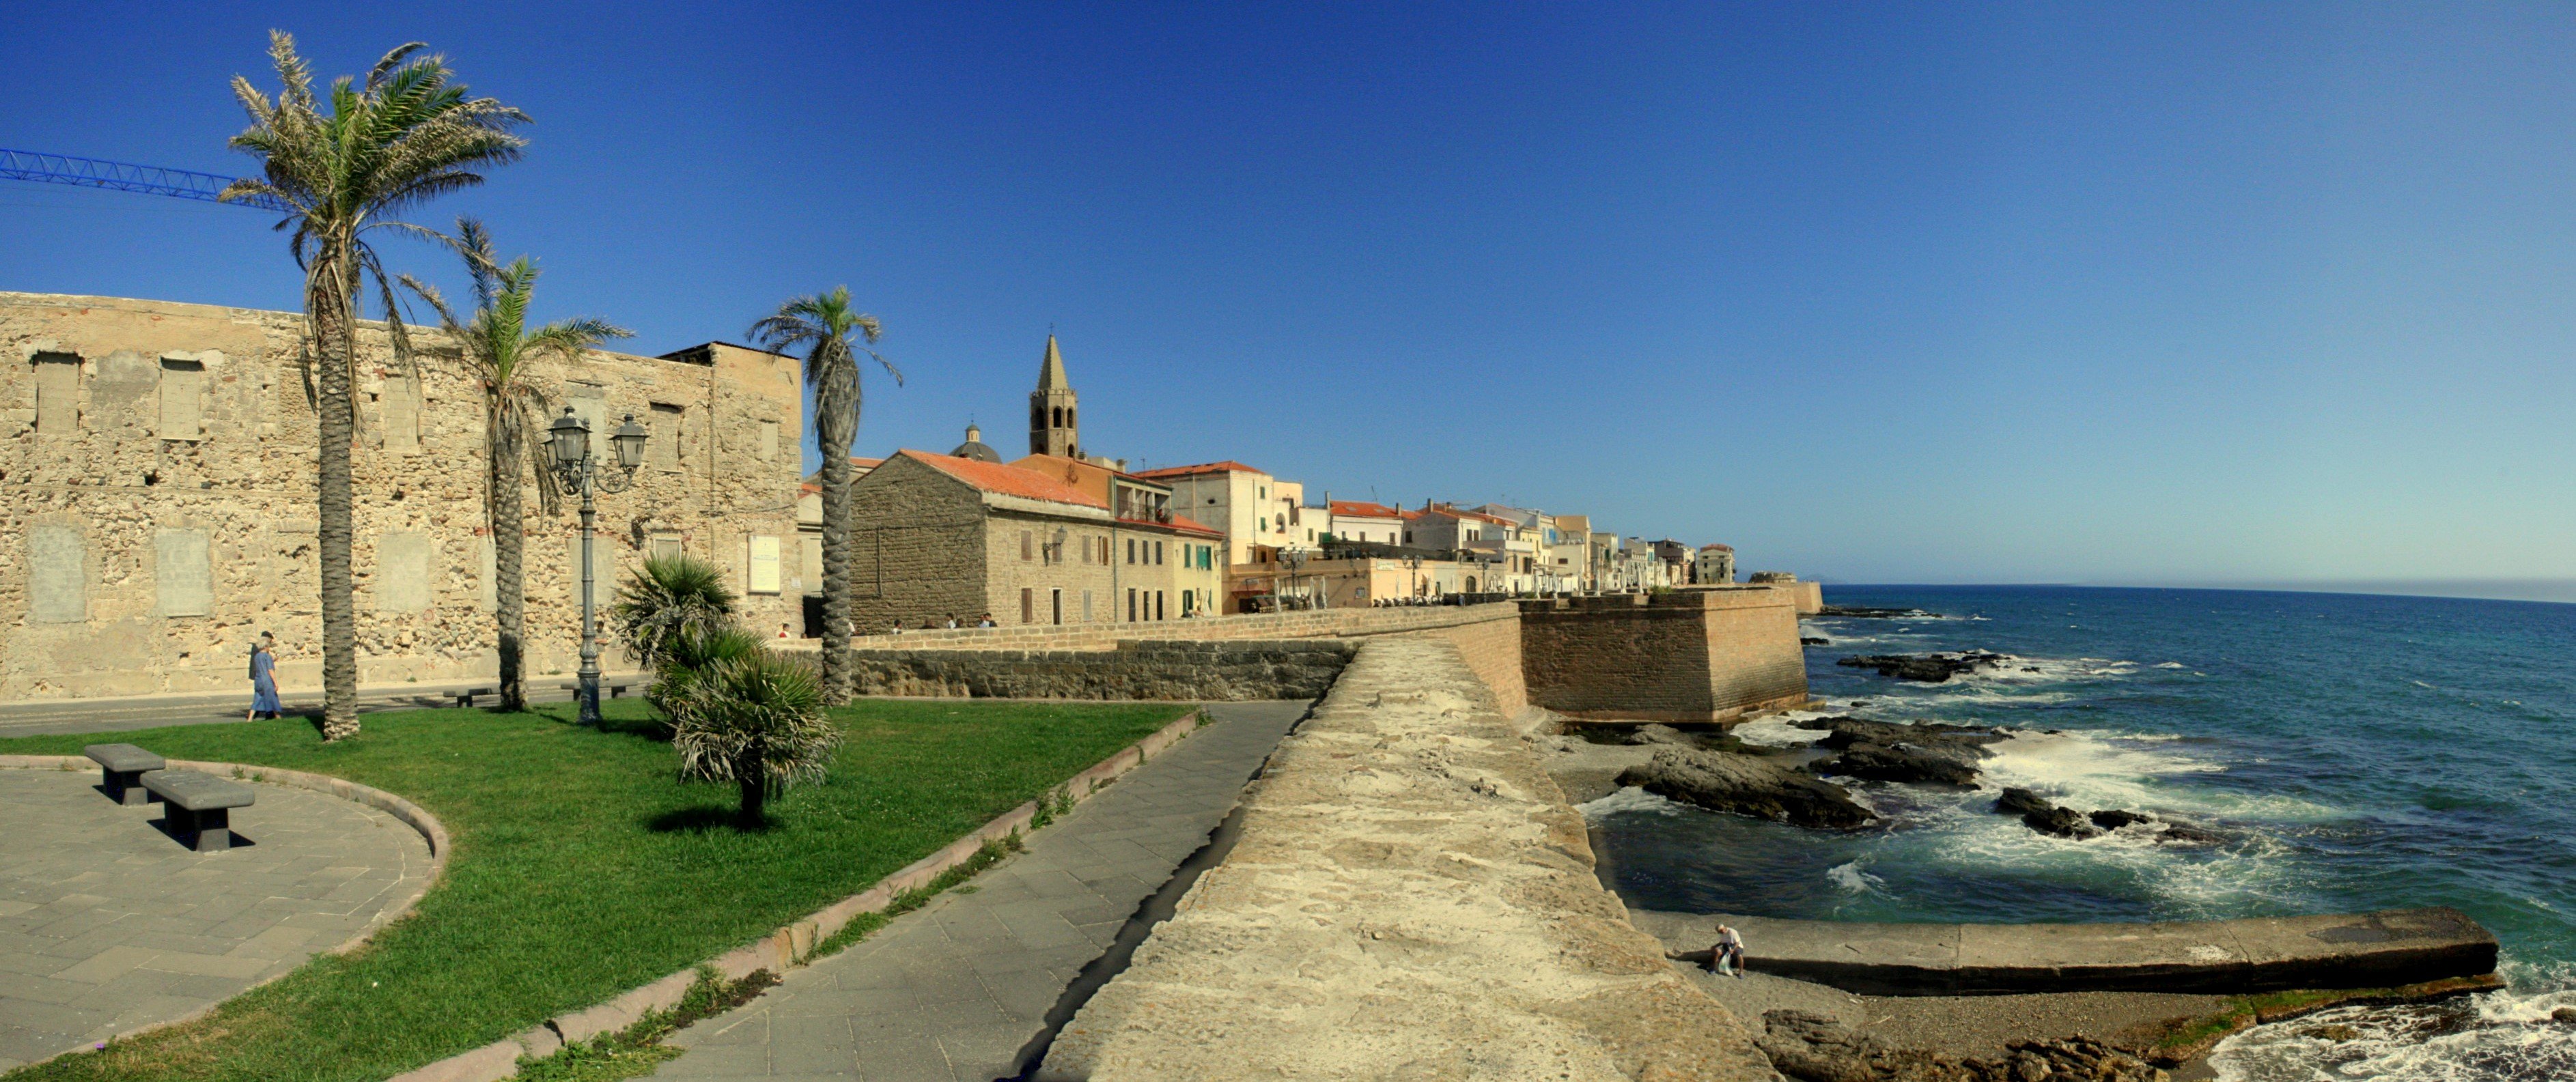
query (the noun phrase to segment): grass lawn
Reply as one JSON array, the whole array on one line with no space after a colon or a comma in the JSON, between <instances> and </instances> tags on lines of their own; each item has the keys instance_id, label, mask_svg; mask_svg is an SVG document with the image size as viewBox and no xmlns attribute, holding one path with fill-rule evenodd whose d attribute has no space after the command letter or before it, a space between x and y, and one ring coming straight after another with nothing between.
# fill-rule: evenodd
<instances>
[{"instance_id":1,"label":"grass lawn","mask_svg":"<svg viewBox=\"0 0 2576 1082\"><path fill-rule=\"evenodd\" d=\"M408 797L445 821L455 846L444 880L412 912L350 957L319 957L289 976L231 999L203 1020L7 1073L6 1080L377 1080L489 1042L708 959L868 886L1177 718L1179 704L1041 704L972 702L866 702L835 713L848 736L824 784L793 789L771 805L772 829L744 834L727 825L735 797L731 787L675 781L675 752L645 732L642 703L611 700L604 731L572 725L570 703L519 715L466 709L367 714L361 736L327 747L305 720L190 726L114 735L169 757L269 765L343 777ZM101 736L0 738L0 754L74 754Z\"/></svg>"}]
</instances>

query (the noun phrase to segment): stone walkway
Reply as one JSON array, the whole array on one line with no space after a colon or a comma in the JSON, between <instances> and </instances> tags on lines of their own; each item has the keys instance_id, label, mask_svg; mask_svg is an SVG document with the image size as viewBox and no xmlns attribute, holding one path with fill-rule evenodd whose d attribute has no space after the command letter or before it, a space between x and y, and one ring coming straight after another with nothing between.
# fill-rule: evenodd
<instances>
[{"instance_id":1,"label":"stone walkway","mask_svg":"<svg viewBox=\"0 0 2576 1082\"><path fill-rule=\"evenodd\" d=\"M1028 841L1028 850L987 870L970 885L894 922L857 946L790 975L780 987L742 1009L700 1024L673 1039L690 1052L660 1069L654 1078L763 1078L985 1082L1017 1072L1015 1059L1041 1030L1044 1018L1084 966L1103 954L1129 919L1209 837L1235 804L1251 775L1308 706L1302 702L1210 704L1216 722L1116 782Z\"/></svg>"},{"instance_id":2,"label":"stone walkway","mask_svg":"<svg viewBox=\"0 0 2576 1082\"><path fill-rule=\"evenodd\" d=\"M431 857L419 833L381 811L307 790L258 783L256 804L232 812L234 830L247 844L225 852L195 854L157 829L160 806L119 806L95 789L97 773L0 768L0 1070L80 1047L147 1024L185 1016L288 970L364 929L379 912L421 888Z\"/></svg>"}]
</instances>

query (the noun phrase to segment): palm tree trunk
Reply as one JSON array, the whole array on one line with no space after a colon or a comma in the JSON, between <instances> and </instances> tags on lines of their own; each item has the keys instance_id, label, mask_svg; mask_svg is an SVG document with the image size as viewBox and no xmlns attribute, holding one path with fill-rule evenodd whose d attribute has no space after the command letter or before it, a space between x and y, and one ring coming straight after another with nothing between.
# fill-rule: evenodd
<instances>
[{"instance_id":1,"label":"palm tree trunk","mask_svg":"<svg viewBox=\"0 0 2576 1082\"><path fill-rule=\"evenodd\" d=\"M738 825L743 828L757 828L765 822L766 779L758 764L754 762L752 770L738 773L737 778L740 797Z\"/></svg>"},{"instance_id":2,"label":"palm tree trunk","mask_svg":"<svg viewBox=\"0 0 2576 1082\"><path fill-rule=\"evenodd\" d=\"M325 704L322 730L326 742L357 734L356 693L357 677L352 568L353 527L352 448L354 434L351 377L355 333L353 296L356 276L344 249L336 256L317 258L308 308L317 348L318 476L318 525Z\"/></svg>"},{"instance_id":3,"label":"palm tree trunk","mask_svg":"<svg viewBox=\"0 0 2576 1082\"><path fill-rule=\"evenodd\" d=\"M500 408L487 409L487 437L490 466L487 492L495 560L495 603L501 708L506 711L523 711L526 707L524 677L523 513L519 446L511 420Z\"/></svg>"},{"instance_id":4,"label":"palm tree trunk","mask_svg":"<svg viewBox=\"0 0 2576 1082\"><path fill-rule=\"evenodd\" d=\"M849 426L818 417L818 433L823 457L821 489L824 629L820 645L822 685L826 706L846 705L850 697L851 577L849 503L853 469L848 455L853 434Z\"/></svg>"}]
</instances>

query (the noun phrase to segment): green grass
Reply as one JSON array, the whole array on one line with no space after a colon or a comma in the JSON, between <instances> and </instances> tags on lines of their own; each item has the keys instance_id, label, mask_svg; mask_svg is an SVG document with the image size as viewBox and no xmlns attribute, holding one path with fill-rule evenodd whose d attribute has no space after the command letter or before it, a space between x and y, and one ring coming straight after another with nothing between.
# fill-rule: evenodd
<instances>
[{"instance_id":1,"label":"green grass","mask_svg":"<svg viewBox=\"0 0 2576 1082\"><path fill-rule=\"evenodd\" d=\"M233 998L202 1020L8 1073L8 1082L87 1080L273 1080L370 1082L470 1049L704 961L868 886L1168 723L1186 710L1182 705L868 702L835 713L848 735L825 784L793 789L771 805L772 828L747 834L727 825L734 797L730 787L676 781L672 748L649 735L641 702L610 701L605 732L570 724L568 703L536 715L439 709L367 715L361 736L329 746L302 720L180 727L118 735L168 757L278 766L347 778L405 796L442 818L456 845L443 883L360 952L317 959L283 979ZM96 736L0 738L0 754L75 754Z\"/></svg>"}]
</instances>

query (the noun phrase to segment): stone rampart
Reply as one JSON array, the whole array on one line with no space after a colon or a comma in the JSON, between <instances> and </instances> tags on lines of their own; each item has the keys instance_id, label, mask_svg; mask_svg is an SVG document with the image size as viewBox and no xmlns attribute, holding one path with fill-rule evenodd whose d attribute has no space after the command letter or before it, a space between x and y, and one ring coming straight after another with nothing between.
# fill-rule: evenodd
<instances>
[{"instance_id":1,"label":"stone rampart","mask_svg":"<svg viewBox=\"0 0 2576 1082\"><path fill-rule=\"evenodd\" d=\"M1524 602L1521 611L1523 670L1529 702L1574 717L1604 721L1729 722L1756 711L1789 707L1804 703L1808 688L1791 595L1765 586L1697 588L1650 595L1619 595Z\"/></svg>"},{"instance_id":2,"label":"stone rampart","mask_svg":"<svg viewBox=\"0 0 2576 1082\"><path fill-rule=\"evenodd\" d=\"M1218 701L1313 699L1322 696L1359 648L1345 640L1173 641L1129 640L1110 650L859 650L852 653L854 686L860 694L909 696Z\"/></svg>"},{"instance_id":3,"label":"stone rampart","mask_svg":"<svg viewBox=\"0 0 2576 1082\"><path fill-rule=\"evenodd\" d=\"M1402 635L1372 638L1312 716L1280 746L1242 804L1240 836L1222 864L1206 872L1136 952L1133 963L1096 993L1060 1032L1035 1077L1058 1080L1468 1078L1768 1080L1777 1077L1742 1025L1665 960L1662 945L1626 923L1624 906L1596 880L1585 827L1454 644L1433 637Z\"/></svg>"}]
</instances>

